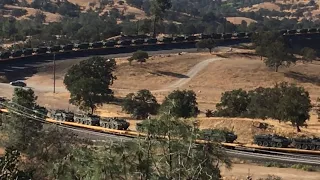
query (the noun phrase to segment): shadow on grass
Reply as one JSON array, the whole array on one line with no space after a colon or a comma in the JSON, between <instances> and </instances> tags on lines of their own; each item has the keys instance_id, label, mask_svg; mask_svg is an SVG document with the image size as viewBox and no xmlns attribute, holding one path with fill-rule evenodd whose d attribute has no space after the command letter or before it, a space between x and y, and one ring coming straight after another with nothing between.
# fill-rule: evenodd
<instances>
[{"instance_id":1,"label":"shadow on grass","mask_svg":"<svg viewBox=\"0 0 320 180\"><path fill-rule=\"evenodd\" d=\"M296 80L300 82L307 83L311 83L319 86L320 84L320 78L315 76L310 76L302 73L290 71L285 73L284 72L285 77L288 77Z\"/></svg>"},{"instance_id":2,"label":"shadow on grass","mask_svg":"<svg viewBox=\"0 0 320 180\"><path fill-rule=\"evenodd\" d=\"M166 71L157 71L155 72L150 72L151 74L161 76L169 76L179 78L188 78L190 77L179 73L177 73Z\"/></svg>"}]
</instances>

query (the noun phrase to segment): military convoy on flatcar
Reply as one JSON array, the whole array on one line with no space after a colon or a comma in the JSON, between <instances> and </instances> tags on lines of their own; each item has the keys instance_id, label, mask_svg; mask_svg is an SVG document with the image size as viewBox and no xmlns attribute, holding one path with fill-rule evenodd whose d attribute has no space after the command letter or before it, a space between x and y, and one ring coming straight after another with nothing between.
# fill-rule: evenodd
<instances>
[{"instance_id":1,"label":"military convoy on flatcar","mask_svg":"<svg viewBox=\"0 0 320 180\"><path fill-rule=\"evenodd\" d=\"M74 120L74 113L65 111L66 110L62 110L58 109L60 110L53 110L48 113L48 117L52 118L52 119L65 121L69 122L73 122Z\"/></svg>"},{"instance_id":2,"label":"military convoy on flatcar","mask_svg":"<svg viewBox=\"0 0 320 180\"><path fill-rule=\"evenodd\" d=\"M223 129L204 129L200 131L200 139L201 139L209 141L219 142L232 143L237 139L237 135L230 131Z\"/></svg>"},{"instance_id":3,"label":"military convoy on flatcar","mask_svg":"<svg viewBox=\"0 0 320 180\"><path fill-rule=\"evenodd\" d=\"M123 130L127 130L130 125L130 123L129 123L124 119L119 118L115 117L111 117L113 118L102 118L100 122L100 126L103 127L111 129Z\"/></svg>"},{"instance_id":4,"label":"military convoy on flatcar","mask_svg":"<svg viewBox=\"0 0 320 180\"><path fill-rule=\"evenodd\" d=\"M254 138L254 143L260 146L267 147L285 148L290 147L298 149L309 150L320 150L320 138L294 138L290 139L282 136L271 134L262 134L258 135L255 135Z\"/></svg>"},{"instance_id":5,"label":"military convoy on flatcar","mask_svg":"<svg viewBox=\"0 0 320 180\"><path fill-rule=\"evenodd\" d=\"M270 147L285 148L289 146L291 144L290 140L285 137L273 134L263 134L259 135L255 135L254 138L254 143L260 146Z\"/></svg>"},{"instance_id":6,"label":"military convoy on flatcar","mask_svg":"<svg viewBox=\"0 0 320 180\"><path fill-rule=\"evenodd\" d=\"M88 125L95 126L100 126L105 128L121 130L127 130L130 125L131 124L124 119L122 118L113 117L103 118L99 116L90 114L80 113L75 113L59 109L57 110L52 110L48 112L48 117L54 119L54 120L72 122Z\"/></svg>"},{"instance_id":7,"label":"military convoy on flatcar","mask_svg":"<svg viewBox=\"0 0 320 180\"><path fill-rule=\"evenodd\" d=\"M169 37L153 38L149 36L145 35L127 36L123 35L119 38L113 40L101 41L89 43L78 43L63 45L56 45L49 47L42 46L35 48L30 48L26 49L18 50L11 52L3 51L5 52L0 52L0 59L18 58L21 57L39 54L51 53L82 50L87 50L101 48L113 48L119 46L123 47L132 45L135 46L144 44L151 45L159 43L166 43L164 44L187 42L194 42L198 40L207 39L211 38L215 40L224 40L233 39L250 38L254 32L238 32L236 33L223 33L219 34L215 33L211 34L187 35L183 35L174 37ZM307 29L279 30L280 34L285 35L305 34L309 34L320 33L320 29L314 28Z\"/></svg>"}]
</instances>

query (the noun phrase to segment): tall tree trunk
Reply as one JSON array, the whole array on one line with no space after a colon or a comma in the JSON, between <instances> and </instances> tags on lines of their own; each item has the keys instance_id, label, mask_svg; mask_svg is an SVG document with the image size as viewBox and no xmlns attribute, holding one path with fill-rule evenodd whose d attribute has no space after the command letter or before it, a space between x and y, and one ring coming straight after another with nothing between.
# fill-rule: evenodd
<instances>
[{"instance_id":1,"label":"tall tree trunk","mask_svg":"<svg viewBox=\"0 0 320 180\"><path fill-rule=\"evenodd\" d=\"M212 48L209 48L209 51L211 55L212 53Z\"/></svg>"},{"instance_id":2,"label":"tall tree trunk","mask_svg":"<svg viewBox=\"0 0 320 180\"><path fill-rule=\"evenodd\" d=\"M297 132L301 132L301 130L299 126L300 125L296 125Z\"/></svg>"},{"instance_id":3,"label":"tall tree trunk","mask_svg":"<svg viewBox=\"0 0 320 180\"><path fill-rule=\"evenodd\" d=\"M94 111L94 107L92 106L91 106L91 113L92 115Z\"/></svg>"}]
</instances>

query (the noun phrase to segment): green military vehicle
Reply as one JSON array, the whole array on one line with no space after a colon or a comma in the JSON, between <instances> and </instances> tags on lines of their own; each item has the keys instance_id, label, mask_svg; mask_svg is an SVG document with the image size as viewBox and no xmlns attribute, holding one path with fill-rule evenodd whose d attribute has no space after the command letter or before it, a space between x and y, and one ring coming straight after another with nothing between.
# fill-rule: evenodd
<instances>
[{"instance_id":1,"label":"green military vehicle","mask_svg":"<svg viewBox=\"0 0 320 180\"><path fill-rule=\"evenodd\" d=\"M100 126L100 117L96 115L88 114L74 114L74 122L83 124L88 125L96 126Z\"/></svg>"},{"instance_id":2,"label":"green military vehicle","mask_svg":"<svg viewBox=\"0 0 320 180\"><path fill-rule=\"evenodd\" d=\"M121 130L127 130L130 125L131 124L124 119L115 117L110 117L112 118L102 118L100 122L100 126L105 128Z\"/></svg>"},{"instance_id":3,"label":"green military vehicle","mask_svg":"<svg viewBox=\"0 0 320 180\"><path fill-rule=\"evenodd\" d=\"M209 141L222 142L229 143L233 143L237 138L237 134L236 136L233 132L223 129L204 129L200 131L200 139Z\"/></svg>"},{"instance_id":4,"label":"green military vehicle","mask_svg":"<svg viewBox=\"0 0 320 180\"><path fill-rule=\"evenodd\" d=\"M64 121L73 122L74 120L74 113L65 111L66 110L57 109L59 110L53 110L48 113L48 117L49 117L56 120Z\"/></svg>"}]
</instances>

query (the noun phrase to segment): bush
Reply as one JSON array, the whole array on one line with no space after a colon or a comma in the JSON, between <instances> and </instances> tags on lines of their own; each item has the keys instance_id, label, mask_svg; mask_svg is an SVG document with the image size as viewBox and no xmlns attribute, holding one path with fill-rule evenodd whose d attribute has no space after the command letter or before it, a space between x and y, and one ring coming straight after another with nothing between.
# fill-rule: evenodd
<instances>
[{"instance_id":1,"label":"bush","mask_svg":"<svg viewBox=\"0 0 320 180\"><path fill-rule=\"evenodd\" d=\"M13 9L11 13L11 15L15 17L19 17L23 16L27 14L27 11L24 9Z\"/></svg>"}]
</instances>

